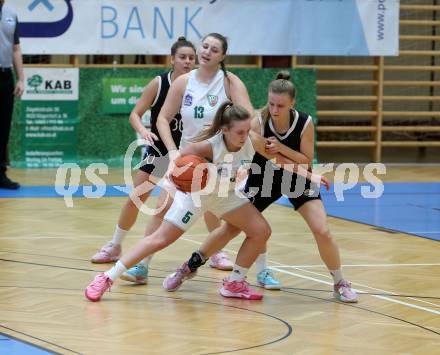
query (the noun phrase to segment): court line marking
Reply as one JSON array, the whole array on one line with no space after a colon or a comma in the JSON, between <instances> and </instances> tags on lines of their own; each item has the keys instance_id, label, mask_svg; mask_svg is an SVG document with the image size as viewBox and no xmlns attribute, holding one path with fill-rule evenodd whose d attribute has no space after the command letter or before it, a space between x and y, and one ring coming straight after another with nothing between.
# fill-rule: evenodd
<instances>
[{"instance_id":1,"label":"court line marking","mask_svg":"<svg viewBox=\"0 0 440 355\"><path fill-rule=\"evenodd\" d=\"M2 324L0 324L0 328L6 329L10 332L11 332L26 336L28 338L34 339L45 344L48 344L54 347L69 351L72 353L77 354L82 354L80 353L63 346L59 345L55 343L29 334L12 328L6 326ZM15 335L11 335L7 333L0 332L0 334L4 334L8 337L9 337L18 341L32 346L36 348L44 350L48 353L55 354L61 354L59 353L54 350L46 348L43 346L38 344L32 343L30 341L16 337Z\"/></svg>"},{"instance_id":2,"label":"court line marking","mask_svg":"<svg viewBox=\"0 0 440 355\"><path fill-rule=\"evenodd\" d=\"M278 265L272 268L277 271L294 276L305 279L333 286L333 283L314 278L299 274L289 272L280 268L278 270L277 267L290 268L295 268L301 271L314 274L323 277L331 279L326 275L325 275L307 270L303 270L299 267L294 267L276 262L271 260L268 260L268 262ZM374 297L407 306L411 308L415 308L421 310L440 315L440 312L429 308L419 306L409 303L395 300L388 297L376 295L371 295ZM357 283L352 283L369 289L370 289L390 294L394 294L392 292ZM424 303L438 307L440 306L426 301L415 298L408 298L417 302ZM181 237L180 239L199 245L203 244L198 241L193 240L186 237ZM234 250L224 249L227 251L234 254L237 254ZM361 293L367 293L366 291L355 289Z\"/></svg>"},{"instance_id":3,"label":"court line marking","mask_svg":"<svg viewBox=\"0 0 440 355\"><path fill-rule=\"evenodd\" d=\"M282 273L289 274L289 272L281 269L284 268L291 268L298 269L301 271L314 274L322 277L331 278L325 275L307 270L303 270L302 268L309 268L318 266L320 267L324 267L324 265L295 266L282 264L271 260L267 261L271 263L277 265L276 268L272 267L273 269ZM374 297L387 300L391 302L399 303L411 307L420 309L436 314L440 314L440 312L427 308L419 306L404 302L399 301L383 296L375 295L371 295ZM377 264L385 267L390 265L397 266L436 266L440 265L440 264L432 263L434 264L387 264ZM310 278L304 275L294 273L290 274L304 279L308 279L319 283L323 283L329 285L334 285L330 282L328 282L314 278ZM390 294L394 294L392 292L357 283L353 283L355 284L369 289L378 291ZM440 305L435 304L430 302L414 298L409 297L408 299L410 299L420 303L425 303L436 307L440 307ZM186 237L181 237L180 239L199 245L203 244L198 241L193 240ZM377 265L352 265L355 267L374 267ZM236 252L229 249L224 249L231 253L236 254ZM369 293L362 290L356 289L360 293ZM343 267L350 267L350 265L343 265ZM194 233L193 236L197 236ZM48 238L47 236L43 238Z\"/></svg>"},{"instance_id":4,"label":"court line marking","mask_svg":"<svg viewBox=\"0 0 440 355\"><path fill-rule=\"evenodd\" d=\"M263 317L272 319L281 323L287 328L287 332L283 335L274 340L259 344L248 346L244 348L232 349L206 353L202 353L202 355L216 354L231 353L246 350L264 347L270 345L278 343L289 337L293 334L293 326L287 321L270 313L256 310L238 305L203 300L179 296L165 296L152 293L147 293L127 292L116 290L111 293L133 296L150 297L156 298L188 301L190 302L207 304L227 308L237 309L241 311L257 314ZM26 287L28 286L19 286L17 287L26 289L49 290L79 291L75 288L46 287L40 286ZM2 327L27 336L31 338L37 339L49 344L55 345L64 349L70 350L76 354L81 354L50 342L13 329L0 325L0 329ZM13 288L18 286L12 285L14 286L0 286L1 287L8 287ZM59 267L60 266L49 265L45 266ZM25 263L27 262L14 261L14 262ZM65 295L69 296L72 295L68 293ZM16 338L19 340L24 342L26 341ZM29 343L29 344L33 345L35 344Z\"/></svg>"},{"instance_id":5,"label":"court line marking","mask_svg":"<svg viewBox=\"0 0 440 355\"><path fill-rule=\"evenodd\" d=\"M380 312L375 311L362 307L349 304L345 304L346 306L350 306L355 308L364 310L384 316L404 322L408 324L416 326L422 329L427 330L436 334L440 334L431 329L427 328L415 323L410 322L400 318L394 317L390 315ZM302 294L301 295L320 299L329 302L337 302L335 301L330 301L330 300L319 297L311 296ZM21 261L13 261L28 264L32 264L34 263L30 263ZM295 292L286 290L286 292L290 293L301 294L299 293ZM12 261L14 260L10 260L8 261ZM58 267L60 266L56 266L54 267ZM49 266L51 265L46 265ZM42 287L37 287L40 288Z\"/></svg>"},{"instance_id":6,"label":"court line marking","mask_svg":"<svg viewBox=\"0 0 440 355\"><path fill-rule=\"evenodd\" d=\"M395 294L395 293L385 290L362 284L358 282L356 282L352 283L365 288L390 294ZM331 277L325 274L320 273L308 270L304 270L300 268L295 268L300 271L311 274L316 275L330 279L331 279ZM406 298L417 302L432 305L430 306L440 307L440 305L423 300L417 298L411 297ZM276 270L282 273L288 273L288 272L284 270L278 269L277 270L278 266L276 268L272 267L272 269ZM283 264L273 261L268 261L274 264L277 264L281 266L285 266L287 265ZM361 293L369 293L366 291L356 289L356 291L358 291ZM373 295L372 296L380 298L380 297L384 297L386 296ZM393 302L400 303L393 299L389 299ZM343 268L346 265L342 265ZM331 285L333 285L332 282Z\"/></svg>"},{"instance_id":7,"label":"court line marking","mask_svg":"<svg viewBox=\"0 0 440 355\"><path fill-rule=\"evenodd\" d=\"M354 303L342 303L346 307L349 307L375 314L388 318L402 322L408 325L414 326L426 331L428 331L437 335L440 335L440 333L434 330L413 322L388 314L364 307L358 304ZM341 303L335 300L331 300L324 298L301 293L290 290L283 290L284 292L303 296L321 300L325 302Z\"/></svg>"},{"instance_id":8,"label":"court line marking","mask_svg":"<svg viewBox=\"0 0 440 355\"><path fill-rule=\"evenodd\" d=\"M373 297L388 301L394 303L404 305L408 307L413 308L435 314L440 315L440 311L435 310L430 308L420 306L406 302L400 301L384 296L374 295L370 295ZM282 273L316 282L328 285L333 286L333 282L326 281L312 277L295 273L281 269L271 266L272 269ZM393 294L393 292L388 291L366 285L358 283L352 283L368 289L379 291L384 293ZM300 268L296 268L301 271L309 273L330 279L329 276L307 270L303 270ZM410 297L408 298L417 302L424 303L438 307L440 306L436 304ZM200 246L203 243L184 237L179 238L191 242ZM270 260L268 262L282 266L286 267L287 265ZM355 288L356 291L360 293L367 293L367 291ZM226 248L224 250L234 254L238 253L234 251Z\"/></svg>"},{"instance_id":9,"label":"court line marking","mask_svg":"<svg viewBox=\"0 0 440 355\"><path fill-rule=\"evenodd\" d=\"M419 306L413 304L395 300L385 296L375 295L371 295L374 297L409 306L415 308L423 310L436 314L440 314L440 311L432 310L432 309ZM271 269L275 270L281 273L297 276L298 277L333 286L333 282L329 282L311 277L287 271L280 268L271 266ZM356 285L369 289L382 292L384 293L393 294L393 292L358 283L359 282L355 282ZM436 307L440 307L440 305L430 302L416 298L410 297L406 298L420 303L424 303ZM330 279L332 279L328 276L320 273L313 272L308 270L303 270L300 268L295 268L301 271L309 273ZM357 292L362 294L369 293L366 291L354 288ZM277 264L281 266L287 266L273 261L269 261L270 263ZM344 267L346 266L342 265Z\"/></svg>"},{"instance_id":10,"label":"court line marking","mask_svg":"<svg viewBox=\"0 0 440 355\"><path fill-rule=\"evenodd\" d=\"M417 263L415 264L345 264L341 265L345 268L346 267L393 267L412 266L410 267L417 266L440 266L440 263ZM276 267L281 268L316 268L318 267L325 268L327 267L323 264L319 264L313 265L314 264L308 265L281 265Z\"/></svg>"},{"instance_id":11,"label":"court line marking","mask_svg":"<svg viewBox=\"0 0 440 355\"><path fill-rule=\"evenodd\" d=\"M425 311L431 313L435 314L440 315L440 311L406 302L401 301L384 296L376 295L370 295L373 297L404 305L413 308ZM333 282L326 281L312 277L280 269L276 267L272 267L270 268L279 272L294 276L305 279L328 285L333 286ZM362 287L378 291L385 293L392 294L391 292L359 283L352 283ZM440 307L440 305L435 304L427 301L416 299L418 298L407 297L410 299L417 302L424 303L437 307ZM358 293L362 294L368 292L358 288L354 288ZM324 275L317 274L321 276L326 276Z\"/></svg>"}]
</instances>

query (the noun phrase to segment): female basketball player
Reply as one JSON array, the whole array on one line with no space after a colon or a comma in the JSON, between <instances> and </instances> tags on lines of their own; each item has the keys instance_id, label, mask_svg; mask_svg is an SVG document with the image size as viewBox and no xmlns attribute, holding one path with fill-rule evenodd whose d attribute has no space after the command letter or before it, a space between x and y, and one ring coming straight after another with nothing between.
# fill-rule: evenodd
<instances>
[{"instance_id":1,"label":"female basketball player","mask_svg":"<svg viewBox=\"0 0 440 355\"><path fill-rule=\"evenodd\" d=\"M257 134L250 133L251 121L249 112L242 107L226 101L218 110L211 127L202 132L198 137L198 143L194 143L181 148L181 155L193 154L203 157L215 165L215 170L223 179L212 176L215 180L215 189L208 195L199 195L200 201L200 206L196 207L192 194L177 191L172 205L164 217L164 221L158 229L149 236L140 241L122 257L111 270L97 275L85 290L85 296L92 301L99 301L105 291L109 289L113 282L131 266L140 260L166 247L176 240L206 211L210 211L218 218L222 218L232 226L245 232L246 236L236 262L235 268L245 269L250 267L264 246L270 235L270 228L261 214L249 201L246 197L237 195L232 185L228 185L227 197L219 196L220 182L234 180L238 170L242 164L251 160L254 155L255 150L269 159L276 158L278 164L288 164L293 163L279 154L271 155L265 152L265 140ZM236 297L250 299L261 299L262 295L251 289L241 275L233 273L224 283L221 293L226 297ZM228 168L224 168L225 161L229 162ZM322 182L328 184L326 180L319 177ZM311 173L305 172L309 177Z\"/></svg>"},{"instance_id":2,"label":"female basketball player","mask_svg":"<svg viewBox=\"0 0 440 355\"><path fill-rule=\"evenodd\" d=\"M176 158L177 147L180 143L173 140L171 124L176 114L181 113L182 135L180 147L188 145L194 137L198 135L202 129L210 126L215 114L222 103L229 99L235 104L240 104L252 113L253 109L247 91L241 80L233 74L226 71L224 62L228 47L227 39L219 33L210 33L203 38L198 54L199 68L177 78L170 87L169 92L157 119L157 129L172 159ZM132 281L138 283L146 283L145 270L150 259L148 258L143 265L137 265L122 276L124 280ZM210 266L223 270L231 270L233 265L224 252L221 251L211 257ZM220 221L212 213L208 212L204 216L209 232L220 226ZM155 229L149 228L150 233Z\"/></svg>"},{"instance_id":3,"label":"female basketball player","mask_svg":"<svg viewBox=\"0 0 440 355\"><path fill-rule=\"evenodd\" d=\"M311 165L314 154L314 129L311 117L307 114L294 109L295 101L295 89L288 72L280 72L275 80L271 82L268 92L268 102L261 112L261 118L254 120L253 129L266 138L266 154L282 154L294 162ZM326 214L318 189L307 182L300 196L289 196L289 200L293 206L301 215L307 223L315 238L320 255L329 270L334 282L334 297L343 302L357 302L357 294L343 277L338 246L333 238L327 225ZM263 179L265 170L269 167L266 156L257 152L254 157L252 163L258 165L261 169L261 175L251 172L246 183L245 192L256 208L262 212L284 194L294 191L298 176L282 170L273 170L274 175L270 186L265 186ZM174 291L178 289L184 280L195 276L195 271L213 251L223 248L229 240L238 234L239 230L234 226L225 225L210 235L198 251L174 273L168 276L164 281L163 286L170 291ZM259 285L268 289L280 289L279 283L273 276L272 271L267 268L265 248L256 260L257 274L257 281ZM283 175L290 174L290 180L284 176L284 181L290 181L289 189L285 192L282 185ZM270 195L265 195L263 191L271 191Z\"/></svg>"},{"instance_id":4,"label":"female basketball player","mask_svg":"<svg viewBox=\"0 0 440 355\"><path fill-rule=\"evenodd\" d=\"M143 139L149 143L143 161L152 161L156 164L145 164L141 166L134 179L134 189L132 194L145 203L153 189L151 185L156 184L165 173L168 163L159 158L167 156L167 151L165 146L159 138L156 123L160 110L164 102L169 88L172 82L181 75L189 72L194 67L196 55L194 45L181 36L171 47L171 62L174 69L154 78L145 88L141 97L132 111L129 118L130 123ZM121 211L118 223L115 228L113 239L90 259L95 263L107 263L117 261L121 253L121 244L126 234L134 224L139 211L132 198L128 198ZM172 134L172 139L179 143L181 135L179 127L180 115L176 114L170 122L170 130ZM151 130L146 129L142 123L141 118L148 109L151 109ZM150 227L153 231L158 225L153 215ZM141 193L142 187L149 192ZM163 166L159 166L160 161L165 167L165 171Z\"/></svg>"},{"instance_id":5,"label":"female basketball player","mask_svg":"<svg viewBox=\"0 0 440 355\"><path fill-rule=\"evenodd\" d=\"M101 248L90 260L95 263L107 263L117 261L121 253L121 244L127 233L135 223L139 210L134 200L138 200L140 204L146 201L154 187L163 176L168 166L168 157L166 147L160 139L156 124L159 113L162 107L172 82L182 75L189 72L195 64L196 52L194 45L181 36L171 47L171 62L174 68L153 79L146 87L140 99L130 115L130 122L132 126L139 134L144 139L149 143L141 166L134 179L134 189L122 210L111 241ZM149 257L123 276L126 280L142 283L147 283ZM181 138L181 118L180 113L176 113L170 121L169 127L173 141L178 145ZM150 235L161 223L163 215L155 213L152 217L144 235ZM219 252L211 258L223 263L213 263L212 267L218 267L222 269L223 264L229 261L224 252ZM146 129L141 122L141 118L148 109L151 109L151 130ZM162 189L158 201L158 206L163 206L167 197L166 191ZM213 229L218 225L208 225L208 231Z\"/></svg>"}]
</instances>

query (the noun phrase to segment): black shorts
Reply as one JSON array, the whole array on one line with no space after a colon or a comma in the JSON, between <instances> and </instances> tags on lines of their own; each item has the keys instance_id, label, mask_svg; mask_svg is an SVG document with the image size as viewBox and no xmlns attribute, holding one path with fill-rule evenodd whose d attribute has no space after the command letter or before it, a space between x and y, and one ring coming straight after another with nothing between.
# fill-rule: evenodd
<instances>
[{"instance_id":1,"label":"black shorts","mask_svg":"<svg viewBox=\"0 0 440 355\"><path fill-rule=\"evenodd\" d=\"M245 187L244 192L247 196L251 203L261 212L262 212L273 203L283 196L281 189L280 190L281 185L272 185L272 190L269 196L265 196L268 194L262 194L262 190L261 186L255 191L256 186L252 183L252 179L248 179ZM319 187L315 184L312 186L311 182L307 179L304 190L299 196L295 197L288 197L290 203L291 203L295 210L297 210L308 201L317 200L322 198L319 191Z\"/></svg>"},{"instance_id":2,"label":"black shorts","mask_svg":"<svg viewBox=\"0 0 440 355\"><path fill-rule=\"evenodd\" d=\"M154 146L148 146L142 160L142 164L139 169L140 170L146 173L154 176L158 178L162 178L165 174L167 170L169 163L168 151L162 141L157 141Z\"/></svg>"}]
</instances>

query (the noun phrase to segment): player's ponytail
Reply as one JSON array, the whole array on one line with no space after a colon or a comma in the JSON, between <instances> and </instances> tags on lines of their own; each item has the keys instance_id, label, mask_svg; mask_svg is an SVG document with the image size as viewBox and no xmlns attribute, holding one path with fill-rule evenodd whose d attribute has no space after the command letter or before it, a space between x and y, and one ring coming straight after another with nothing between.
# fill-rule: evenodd
<instances>
[{"instance_id":1,"label":"player's ponytail","mask_svg":"<svg viewBox=\"0 0 440 355\"><path fill-rule=\"evenodd\" d=\"M178 49L183 47L187 47L192 48L196 53L196 49L193 43L187 40L184 36L180 36L176 42L172 45L171 50L171 56L175 56L177 52Z\"/></svg>"}]
</instances>

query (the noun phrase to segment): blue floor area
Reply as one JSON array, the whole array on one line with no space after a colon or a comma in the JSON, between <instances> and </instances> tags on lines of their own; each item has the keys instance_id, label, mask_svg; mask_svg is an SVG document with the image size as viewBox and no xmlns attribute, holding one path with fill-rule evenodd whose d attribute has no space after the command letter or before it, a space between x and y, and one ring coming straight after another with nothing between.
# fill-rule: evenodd
<instances>
[{"instance_id":1,"label":"blue floor area","mask_svg":"<svg viewBox=\"0 0 440 355\"><path fill-rule=\"evenodd\" d=\"M328 215L335 217L383 228L388 230L401 232L435 240L440 240L440 183L385 183L383 195L379 198L371 199L362 197L361 186L370 186L366 184L359 184L343 193L344 201L337 201L334 184L330 191L322 191L322 196ZM63 187L59 187L57 192L54 186L24 186L18 190L12 191L0 189L0 198L60 198ZM130 188L109 186L92 187L81 186L72 189L72 196L80 198L86 196L85 188L94 193L108 197L126 196ZM280 204L290 206L288 199L284 197L277 202ZM157 195L159 189L155 188L153 195Z\"/></svg>"},{"instance_id":2,"label":"blue floor area","mask_svg":"<svg viewBox=\"0 0 440 355\"><path fill-rule=\"evenodd\" d=\"M67 190L72 191L67 194L73 197L80 198L87 196L91 193L96 196L111 197L119 197L126 196L132 188L124 186L115 186L109 185L95 186L82 185L75 187L65 187L61 186L57 188L53 186L23 186L17 190L10 190L0 189L0 198L62 198ZM158 194L159 189L155 188L152 195L154 196ZM86 187L90 192L85 191Z\"/></svg>"},{"instance_id":3,"label":"blue floor area","mask_svg":"<svg viewBox=\"0 0 440 355\"><path fill-rule=\"evenodd\" d=\"M435 240L440 240L440 183L385 183L383 195L376 199L368 199L363 197L361 193L361 186L369 186L358 184L352 189L344 192L344 201L337 201L333 185L330 191L321 192L325 207L329 216L362 223L393 231L401 232ZM289 201L284 197L277 201L283 205L290 205Z\"/></svg>"},{"instance_id":4,"label":"blue floor area","mask_svg":"<svg viewBox=\"0 0 440 355\"><path fill-rule=\"evenodd\" d=\"M41 355L54 354L53 352L43 349L33 345L8 336L4 334L0 333L0 354L17 355Z\"/></svg>"}]
</instances>

